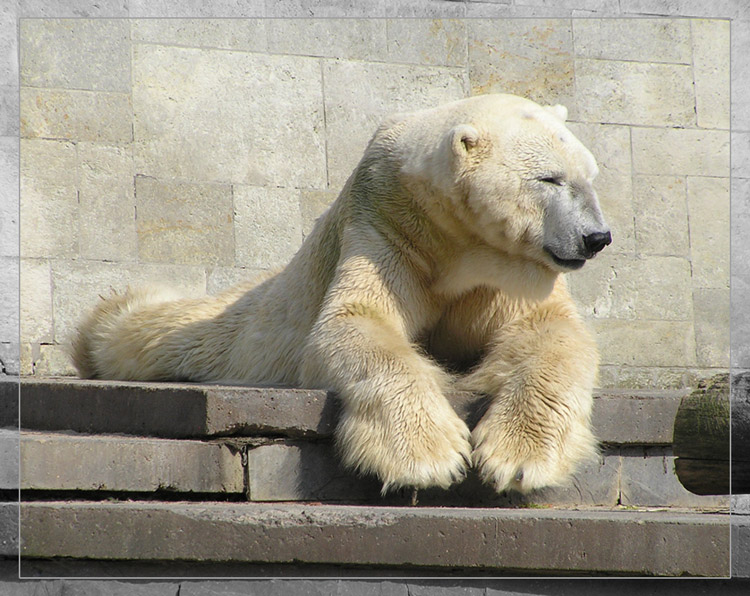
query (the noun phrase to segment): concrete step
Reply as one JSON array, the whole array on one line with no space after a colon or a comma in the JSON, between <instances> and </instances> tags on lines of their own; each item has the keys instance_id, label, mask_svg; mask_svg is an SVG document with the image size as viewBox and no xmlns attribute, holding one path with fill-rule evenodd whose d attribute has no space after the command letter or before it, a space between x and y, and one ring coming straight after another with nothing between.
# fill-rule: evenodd
<instances>
[{"instance_id":1,"label":"concrete step","mask_svg":"<svg viewBox=\"0 0 750 596\"><path fill-rule=\"evenodd\" d=\"M341 468L331 442L338 407L335 397L323 391L190 385L64 380L25 380L22 387L22 421L25 428L48 429L22 432L22 489L41 491L97 491L139 493L163 490L180 493L239 495L256 502L309 501L389 504L406 504L410 499L398 493L383 500L377 480L357 477ZM463 506L674 506L710 510L728 507L727 497L700 497L685 490L674 475L674 460L669 445L672 422L682 393L600 392L595 402L595 428L604 445L600 457L584 465L569 483L523 496L516 494L498 495L471 471L466 480L448 491L437 489L419 491L418 498L422 505ZM471 393L450 396L455 409L471 424L482 402Z\"/></svg>"},{"instance_id":2,"label":"concrete step","mask_svg":"<svg viewBox=\"0 0 750 596\"><path fill-rule=\"evenodd\" d=\"M321 390L246 387L200 384L154 383L28 378L21 381L21 427L34 430L69 430L86 433L120 433L169 438L202 438L224 436L278 436L309 439L330 438L335 427L339 406L335 394ZM597 436L605 444L630 445L671 445L674 418L685 391L599 390L595 396L593 421ZM481 414L484 398L475 394L458 392L449 396L449 400L459 415L470 425L475 424Z\"/></svg>"},{"instance_id":3,"label":"concrete step","mask_svg":"<svg viewBox=\"0 0 750 596\"><path fill-rule=\"evenodd\" d=\"M586 510L571 511L526 509L365 507L335 505L234 503L77 502L24 502L21 507L22 553L24 560L70 558L77 560L235 562L254 564L316 564L411 571L422 569L427 574L489 571L501 574L589 574L729 576L729 515L666 511Z\"/></svg>"}]
</instances>

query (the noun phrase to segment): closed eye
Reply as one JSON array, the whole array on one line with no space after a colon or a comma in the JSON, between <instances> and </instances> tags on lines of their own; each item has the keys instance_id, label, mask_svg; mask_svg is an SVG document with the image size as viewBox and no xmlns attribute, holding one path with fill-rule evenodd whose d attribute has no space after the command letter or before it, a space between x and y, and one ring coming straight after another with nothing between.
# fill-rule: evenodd
<instances>
[{"instance_id":1,"label":"closed eye","mask_svg":"<svg viewBox=\"0 0 750 596\"><path fill-rule=\"evenodd\" d=\"M550 184L557 186L562 186L566 183L562 176L550 176L546 177L538 178L538 181L545 183Z\"/></svg>"}]
</instances>

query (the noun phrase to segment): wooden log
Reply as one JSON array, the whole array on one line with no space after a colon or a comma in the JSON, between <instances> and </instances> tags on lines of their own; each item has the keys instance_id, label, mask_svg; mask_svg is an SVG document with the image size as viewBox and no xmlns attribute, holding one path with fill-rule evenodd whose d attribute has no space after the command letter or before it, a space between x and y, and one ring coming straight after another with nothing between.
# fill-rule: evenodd
<instances>
[{"instance_id":1,"label":"wooden log","mask_svg":"<svg viewBox=\"0 0 750 596\"><path fill-rule=\"evenodd\" d=\"M732 494L750 494L750 371L732 374L731 400L732 414Z\"/></svg>"},{"instance_id":2,"label":"wooden log","mask_svg":"<svg viewBox=\"0 0 750 596\"><path fill-rule=\"evenodd\" d=\"M676 457L675 470L680 481L686 489L696 494L703 495L729 494L730 488L730 426L729 383L728 375L722 374L700 382L696 390L682 399L675 418L673 441L673 450Z\"/></svg>"}]
</instances>

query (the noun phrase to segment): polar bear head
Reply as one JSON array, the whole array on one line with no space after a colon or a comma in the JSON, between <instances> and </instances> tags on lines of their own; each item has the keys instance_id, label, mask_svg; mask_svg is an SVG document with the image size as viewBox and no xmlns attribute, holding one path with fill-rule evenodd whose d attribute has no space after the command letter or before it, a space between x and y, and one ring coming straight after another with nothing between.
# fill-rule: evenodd
<instances>
[{"instance_id":1,"label":"polar bear head","mask_svg":"<svg viewBox=\"0 0 750 596\"><path fill-rule=\"evenodd\" d=\"M455 220L456 228L466 229L488 246L506 254L527 259L558 273L577 269L611 242L611 234L602 214L592 183L598 172L594 157L565 126L567 111L563 106L544 107L525 99L507 95L489 95L475 97L417 113L404 121L404 135L412 146L423 148L405 155L401 173L429 182L432 192L422 194L426 211L439 211L443 220L447 212Z\"/></svg>"}]
</instances>

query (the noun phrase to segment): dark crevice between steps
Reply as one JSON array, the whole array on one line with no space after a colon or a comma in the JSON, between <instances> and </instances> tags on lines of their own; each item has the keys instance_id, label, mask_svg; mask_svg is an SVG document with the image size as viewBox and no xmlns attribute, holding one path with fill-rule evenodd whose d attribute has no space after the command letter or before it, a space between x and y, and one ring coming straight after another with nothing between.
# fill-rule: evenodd
<instances>
[{"instance_id":1,"label":"dark crevice between steps","mask_svg":"<svg viewBox=\"0 0 750 596\"><path fill-rule=\"evenodd\" d=\"M147 502L151 501L156 502L247 502L245 495L240 493L216 493L182 492L167 490L159 490L151 492L133 492L90 490L46 490L26 489L21 491L21 502L60 501L95 501L102 502L106 501L125 502L140 501ZM14 500L17 500L18 493L14 492Z\"/></svg>"}]
</instances>

